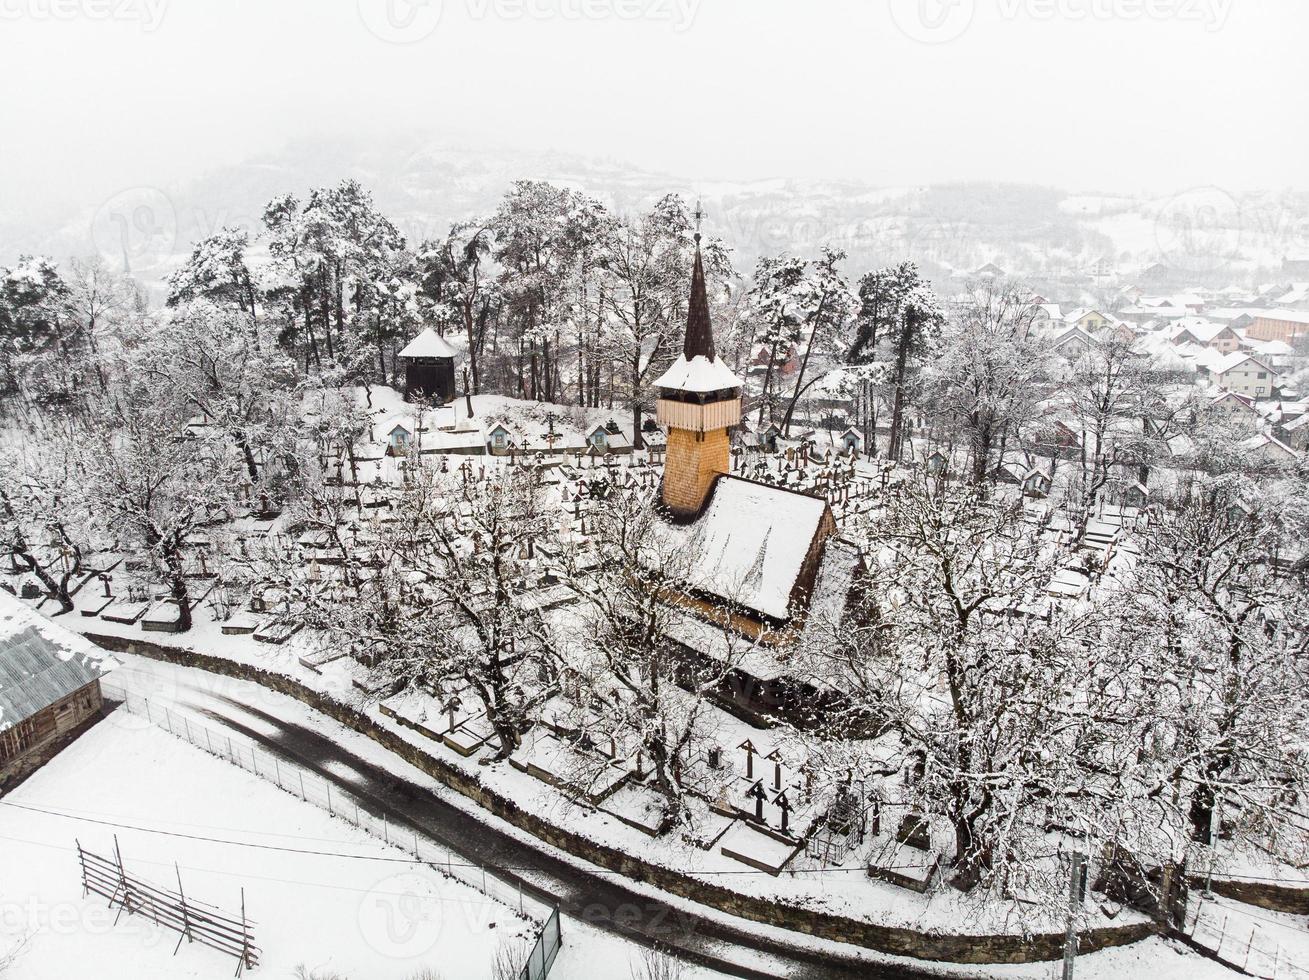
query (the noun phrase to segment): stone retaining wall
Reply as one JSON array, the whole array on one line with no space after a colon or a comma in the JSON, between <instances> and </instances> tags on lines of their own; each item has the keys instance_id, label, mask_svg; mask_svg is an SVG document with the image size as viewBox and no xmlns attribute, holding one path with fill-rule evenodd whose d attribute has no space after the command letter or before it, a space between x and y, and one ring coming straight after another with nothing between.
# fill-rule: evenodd
<instances>
[{"instance_id":1,"label":"stone retaining wall","mask_svg":"<svg viewBox=\"0 0 1309 980\"><path fill-rule=\"evenodd\" d=\"M251 681L292 697L368 737L499 818L576 857L670 893L746 919L805 934L861 946L881 952L927 960L976 964L1023 963L1057 959L1063 955L1064 933L1029 935L942 935L854 920L848 917L753 896L699 880L571 832L519 807L516 803L483 784L478 778L426 753L356 709L331 698L286 675L218 657L137 639L87 633L85 637L103 647ZM1134 943L1160 931L1161 927L1149 922L1091 929L1080 934L1080 952Z\"/></svg>"},{"instance_id":2,"label":"stone retaining wall","mask_svg":"<svg viewBox=\"0 0 1309 980\"><path fill-rule=\"evenodd\" d=\"M1215 877L1212 881L1212 891L1221 896L1266 909L1300 915L1309 915L1309 888L1300 887L1263 881L1241 881ZM1202 890L1206 883L1202 876L1190 876L1189 883L1193 889Z\"/></svg>"}]
</instances>

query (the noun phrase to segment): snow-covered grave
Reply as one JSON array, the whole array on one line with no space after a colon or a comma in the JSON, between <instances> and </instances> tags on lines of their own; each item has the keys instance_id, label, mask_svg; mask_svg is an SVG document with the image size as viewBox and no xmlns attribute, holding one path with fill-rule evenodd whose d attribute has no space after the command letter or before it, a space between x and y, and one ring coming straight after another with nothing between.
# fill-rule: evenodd
<instances>
[{"instance_id":1,"label":"snow-covered grave","mask_svg":"<svg viewBox=\"0 0 1309 980\"><path fill-rule=\"evenodd\" d=\"M718 838L718 846L722 854L742 863L772 875L778 875L803 847L798 843L745 820L738 820Z\"/></svg>"}]
</instances>

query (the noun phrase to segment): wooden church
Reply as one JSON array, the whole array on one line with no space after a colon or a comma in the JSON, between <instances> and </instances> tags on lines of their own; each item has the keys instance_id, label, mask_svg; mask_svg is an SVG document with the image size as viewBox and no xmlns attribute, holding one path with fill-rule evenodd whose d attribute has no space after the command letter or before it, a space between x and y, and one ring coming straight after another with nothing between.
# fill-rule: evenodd
<instances>
[{"instance_id":1,"label":"wooden church","mask_svg":"<svg viewBox=\"0 0 1309 980\"><path fill-rule=\"evenodd\" d=\"M697 553L688 593L707 606L731 607L739 629L748 635L769 636L776 643L797 636L816 597L827 591L841 608L860 562L857 550L836 537L836 522L825 498L731 474L729 429L741 421L743 383L715 354L698 233L683 354L654 384L658 392L657 418L669 429L661 501L673 529Z\"/></svg>"},{"instance_id":2,"label":"wooden church","mask_svg":"<svg viewBox=\"0 0 1309 980\"><path fill-rule=\"evenodd\" d=\"M857 548L837 535L836 521L824 497L731 474L729 430L741 423L743 382L715 354L698 233L683 353L655 383L658 420L668 428L667 451L660 495L671 545L695 555L682 586L682 603L691 620L730 624L733 631L760 642L748 676L740 669L722 694L747 716L782 715L802 724L832 703L834 694L790 676L781 659L769 670L766 652L823 643L828 626L844 619L865 564ZM668 637L692 656L715 657L714 630L704 631L689 622Z\"/></svg>"}]
</instances>

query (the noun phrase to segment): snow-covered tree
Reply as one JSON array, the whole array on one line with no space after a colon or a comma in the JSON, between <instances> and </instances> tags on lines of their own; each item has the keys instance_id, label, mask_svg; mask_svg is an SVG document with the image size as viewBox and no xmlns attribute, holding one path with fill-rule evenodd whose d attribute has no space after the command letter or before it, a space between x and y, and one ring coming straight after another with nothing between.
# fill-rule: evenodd
<instances>
[{"instance_id":1,"label":"snow-covered tree","mask_svg":"<svg viewBox=\"0 0 1309 980\"><path fill-rule=\"evenodd\" d=\"M594 244L595 236L604 228L603 207L584 195L540 181L517 181L501 203L491 223L495 238L494 256L501 268L499 283L516 350L516 371L519 395L550 401L563 394L561 361L571 277L578 254Z\"/></svg>"},{"instance_id":2,"label":"snow-covered tree","mask_svg":"<svg viewBox=\"0 0 1309 980\"><path fill-rule=\"evenodd\" d=\"M1173 412L1168 409L1160 384L1147 359L1125 339L1108 336L1082 354L1072 365L1071 375L1062 382L1076 425L1080 428L1081 448L1078 471L1070 501L1083 528L1120 467L1135 471L1151 463L1163 450L1163 443L1173 432L1171 421Z\"/></svg>"},{"instance_id":3,"label":"snow-covered tree","mask_svg":"<svg viewBox=\"0 0 1309 980\"><path fill-rule=\"evenodd\" d=\"M767 358L760 393L757 423L762 426L766 414L772 417L779 397L774 380L800 340L804 311L797 303L797 296L807 295L805 287L807 263L801 258L780 255L760 258L752 275L748 298L752 328L747 355L753 362L756 348Z\"/></svg>"},{"instance_id":4,"label":"snow-covered tree","mask_svg":"<svg viewBox=\"0 0 1309 980\"><path fill-rule=\"evenodd\" d=\"M1304 579L1278 564L1276 556L1299 543L1286 540L1287 527L1274 501L1258 495L1243 500L1241 477L1199 480L1182 496L1157 509L1139 541L1139 557L1129 581L1137 601L1153 628L1154 684L1138 708L1149 721L1160 797L1175 801L1193 839L1207 843L1219 808L1225 834L1246 843L1299 863L1309 858L1309 838L1295 831L1302 799L1309 788L1309 766L1300 743L1309 712L1301 693L1309 677L1309 635L1302 610L1307 596Z\"/></svg>"},{"instance_id":5,"label":"snow-covered tree","mask_svg":"<svg viewBox=\"0 0 1309 980\"><path fill-rule=\"evenodd\" d=\"M811 264L804 282L793 298L801 311L800 333L804 341L804 352L798 365L792 393L782 420L783 432L788 435L797 403L803 394L823 376L821 372L810 373L810 363L816 352L824 362L836 353L843 329L854 311L856 303L845 277L838 267L847 254L839 249L824 248L820 257Z\"/></svg>"},{"instance_id":6,"label":"snow-covered tree","mask_svg":"<svg viewBox=\"0 0 1309 980\"><path fill-rule=\"evenodd\" d=\"M177 306L145 336L128 370L140 377L147 377L166 385L180 404L191 407L207 427L228 438L240 453L251 484L262 482L259 456L289 458L298 427L299 404L296 398L297 379L292 362L267 333L267 329L239 308L217 306L203 299Z\"/></svg>"},{"instance_id":7,"label":"snow-covered tree","mask_svg":"<svg viewBox=\"0 0 1309 980\"><path fill-rule=\"evenodd\" d=\"M499 740L501 757L513 753L527 727L530 710L555 673L551 639L538 614L521 600L536 563L533 551L548 529L535 470L520 466L483 480L438 471L413 454L405 460L407 477L386 524L373 525L345 543L351 554L344 566L376 565L367 575L354 575L341 587L313 582L302 573L288 575L298 616L325 632L327 642L345 644L372 665L378 686L388 690L419 688L435 692L441 699L474 698Z\"/></svg>"},{"instance_id":8,"label":"snow-covered tree","mask_svg":"<svg viewBox=\"0 0 1309 980\"><path fill-rule=\"evenodd\" d=\"M667 534L667 529L643 495L612 492L594 514L592 529L600 569L594 576L569 568L569 583L581 601L557 629L565 667L575 686L575 714L599 717L600 730L587 733L594 743L607 737L639 756L642 770L648 766L650 783L665 800L663 830L684 824L689 816L688 785L704 773L692 773L698 759L701 766L717 720L711 703L759 640L747 639L729 627L727 607L716 624L693 619L686 609L685 583L690 579L696 556ZM691 654L668 637L678 623L711 638L712 655Z\"/></svg>"},{"instance_id":9,"label":"snow-covered tree","mask_svg":"<svg viewBox=\"0 0 1309 980\"><path fill-rule=\"evenodd\" d=\"M31 385L31 400L41 404L65 403L73 394L75 380L66 369L65 356L75 335L69 303L69 288L53 262L46 258L24 255L14 266L0 269L0 369L3 373L5 389L15 392Z\"/></svg>"},{"instance_id":10,"label":"snow-covered tree","mask_svg":"<svg viewBox=\"0 0 1309 980\"><path fill-rule=\"evenodd\" d=\"M891 798L945 820L953 831L952 879L962 887L990 886L1051 891L1050 865L1038 859L1050 849L1045 827L1052 812L1071 825L1092 823L1084 814L1095 798L1086 793L1080 733L1094 723L1080 708L1076 693L1087 674L1086 649L1105 621L1096 609L1081 606L1043 610L1043 589L1055 567L1055 558L1022 516L1021 507L990 496L984 486L954 483L921 474L892 496L887 511L864 529L877 545L869 557L869 573L860 579L852 609L838 621L815 620L816 638L804 655L816 676L850 694L850 708L829 721L837 738L891 735L902 767Z\"/></svg>"},{"instance_id":11,"label":"snow-covered tree","mask_svg":"<svg viewBox=\"0 0 1309 980\"><path fill-rule=\"evenodd\" d=\"M185 398L175 390L139 377L121 380L96 407L87 428L70 435L68 449L77 477L77 486L91 519L118 539L119 548L137 556L166 583L169 597L177 605L179 630L186 631L192 626L192 597L186 557L187 537L230 511L241 467L226 438L187 428L188 408Z\"/></svg>"},{"instance_id":12,"label":"snow-covered tree","mask_svg":"<svg viewBox=\"0 0 1309 980\"><path fill-rule=\"evenodd\" d=\"M646 215L607 223L601 241L600 260L604 270L602 311L610 321L604 352L614 360L624 383L624 393L632 406L632 427L639 440L648 384L671 361L683 334L694 250L692 219L680 197L670 194L659 201ZM732 273L727 251L720 240L712 238L702 245L702 258L710 287L721 284Z\"/></svg>"},{"instance_id":13,"label":"snow-covered tree","mask_svg":"<svg viewBox=\"0 0 1309 980\"><path fill-rule=\"evenodd\" d=\"M35 576L48 596L59 603L61 614L73 610L72 585L82 573L84 560L94 545L94 523L79 489L81 475L77 472L75 455L70 452L72 431L66 421L55 417L23 432L2 447L7 464L0 473L0 544L13 567Z\"/></svg>"},{"instance_id":14,"label":"snow-covered tree","mask_svg":"<svg viewBox=\"0 0 1309 980\"><path fill-rule=\"evenodd\" d=\"M479 393L482 382L481 359L486 340L488 321L497 301L495 281L489 268L493 237L489 222L479 219L455 224L443 242L426 242L418 250L422 289L440 319L458 327L462 331L467 352L472 393Z\"/></svg>"},{"instance_id":15,"label":"snow-covered tree","mask_svg":"<svg viewBox=\"0 0 1309 980\"><path fill-rule=\"evenodd\" d=\"M1015 285L989 281L973 285L963 299L953 305L941 328L938 357L924 370L927 399L938 414L965 436L972 452L971 480L981 482L991 470L993 454L1003 451L1006 440L1032 419L1044 393L1042 365L1044 358L1040 342L1030 333L1035 309Z\"/></svg>"},{"instance_id":16,"label":"snow-covered tree","mask_svg":"<svg viewBox=\"0 0 1309 980\"><path fill-rule=\"evenodd\" d=\"M233 306L253 319L257 318L262 299L260 288L246 258L250 245L249 232L244 229L226 227L196 243L189 258L170 276L167 304L173 306L203 299L219 305Z\"/></svg>"}]
</instances>

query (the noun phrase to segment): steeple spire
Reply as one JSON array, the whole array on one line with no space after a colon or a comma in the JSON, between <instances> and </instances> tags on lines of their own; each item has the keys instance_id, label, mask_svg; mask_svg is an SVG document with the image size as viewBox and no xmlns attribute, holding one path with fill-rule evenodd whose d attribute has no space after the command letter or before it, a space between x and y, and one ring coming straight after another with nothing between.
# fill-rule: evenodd
<instances>
[{"instance_id":1,"label":"steeple spire","mask_svg":"<svg viewBox=\"0 0 1309 980\"><path fill-rule=\"evenodd\" d=\"M742 382L715 353L700 243L703 209L697 202L694 229L695 252L683 353L653 385L658 389L657 419L668 428L667 454L661 491L661 500L675 519L690 522L702 512L715 479L730 471L729 428L740 422Z\"/></svg>"},{"instance_id":2,"label":"steeple spire","mask_svg":"<svg viewBox=\"0 0 1309 980\"><path fill-rule=\"evenodd\" d=\"M699 221L703 214L697 206L696 216L697 228L695 235L696 246L683 354L687 361L697 356L703 356L711 362L716 356L713 339L700 246Z\"/></svg>"}]
</instances>

